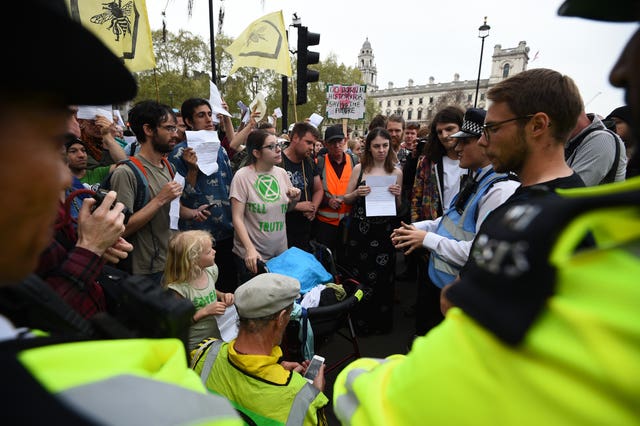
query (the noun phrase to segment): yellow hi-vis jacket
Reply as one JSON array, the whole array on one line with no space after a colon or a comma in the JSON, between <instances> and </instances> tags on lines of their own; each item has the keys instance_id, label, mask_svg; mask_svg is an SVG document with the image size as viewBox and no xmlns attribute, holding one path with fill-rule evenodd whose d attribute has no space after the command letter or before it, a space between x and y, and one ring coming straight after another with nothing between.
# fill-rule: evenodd
<instances>
[{"instance_id":1,"label":"yellow hi-vis jacket","mask_svg":"<svg viewBox=\"0 0 640 426\"><path fill-rule=\"evenodd\" d=\"M239 426L243 423L233 406L222 397L208 394L194 371L188 368L186 355L183 343L177 339L127 339L115 340L85 341L44 346L20 351L17 356L18 361L32 374L43 387L72 409L96 424L129 425L137 424L160 425L198 425ZM25 409L29 409L29 401L25 401ZM43 419L43 424L49 420Z\"/></svg>"},{"instance_id":2,"label":"yellow hi-vis jacket","mask_svg":"<svg viewBox=\"0 0 640 426\"><path fill-rule=\"evenodd\" d=\"M443 323L415 341L410 353L381 359L362 358L353 362L341 371L334 385L333 409L343 425L563 425L639 425L640 418L640 177L625 182L558 192L564 197L557 202L590 201L590 207L561 226L550 250L539 254L555 271L555 285L521 341L515 345L507 344L457 306L449 310ZM587 234L594 236L595 247L576 249ZM614 206L606 196L627 197L625 202ZM540 209L541 220L556 221L546 210ZM535 210L536 204L532 202L518 206Z\"/></svg>"},{"instance_id":3,"label":"yellow hi-vis jacket","mask_svg":"<svg viewBox=\"0 0 640 426\"><path fill-rule=\"evenodd\" d=\"M324 194L327 197L335 196L343 198L347 190L348 184L355 164L352 157L345 153L345 164L341 175L339 179L326 153L320 172L323 186ZM351 209L351 205L347 204L343 202L340 208L336 210L331 208L326 204L320 207L317 212L317 218L321 221L338 227L340 221Z\"/></svg>"},{"instance_id":4,"label":"yellow hi-vis jacket","mask_svg":"<svg viewBox=\"0 0 640 426\"><path fill-rule=\"evenodd\" d=\"M284 425L293 426L325 424L326 418L322 409L329 401L326 396L295 371L284 371L279 365L274 364L283 354L277 346L271 356L238 354L230 348L235 340L229 343L213 339L209 339L202 342L200 348L193 352L192 366L208 389L229 399L233 405L259 425L268 426ZM252 367L258 366L253 373L240 364L245 360Z\"/></svg>"}]
</instances>

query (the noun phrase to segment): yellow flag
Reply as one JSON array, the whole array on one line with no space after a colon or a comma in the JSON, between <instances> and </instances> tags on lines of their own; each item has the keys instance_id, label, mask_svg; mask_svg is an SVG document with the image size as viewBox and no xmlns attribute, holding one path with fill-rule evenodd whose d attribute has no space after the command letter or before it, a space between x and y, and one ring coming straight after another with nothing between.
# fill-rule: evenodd
<instances>
[{"instance_id":1,"label":"yellow flag","mask_svg":"<svg viewBox=\"0 0 640 426\"><path fill-rule=\"evenodd\" d=\"M233 57L233 64L230 74L234 73L239 67L252 67L262 69L270 69L291 78L292 73L288 44L282 11L278 11L264 16L251 23L234 42L224 49Z\"/></svg>"},{"instance_id":2,"label":"yellow flag","mask_svg":"<svg viewBox=\"0 0 640 426\"><path fill-rule=\"evenodd\" d=\"M72 17L95 35L119 57L123 60L128 69L133 72L142 71L155 68L155 59L145 0L66 0ZM94 65L99 69L99 64Z\"/></svg>"}]
</instances>

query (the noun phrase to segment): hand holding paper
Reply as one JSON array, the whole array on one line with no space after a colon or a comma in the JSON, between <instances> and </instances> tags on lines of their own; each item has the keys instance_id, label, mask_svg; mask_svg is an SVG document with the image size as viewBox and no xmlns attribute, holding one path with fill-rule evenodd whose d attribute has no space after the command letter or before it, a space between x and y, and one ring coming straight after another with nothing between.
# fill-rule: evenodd
<instances>
[{"instance_id":1,"label":"hand holding paper","mask_svg":"<svg viewBox=\"0 0 640 426\"><path fill-rule=\"evenodd\" d=\"M221 145L216 131L206 130L202 130L198 131L186 131L187 141L188 146L194 149L199 169L208 176L218 171L217 156Z\"/></svg>"},{"instance_id":2,"label":"hand holding paper","mask_svg":"<svg viewBox=\"0 0 640 426\"><path fill-rule=\"evenodd\" d=\"M226 107L226 103L224 103L219 92L217 87L214 83L210 81L210 96L209 100L212 110L213 115L221 114L227 116L231 117L231 114L227 111Z\"/></svg>"},{"instance_id":3,"label":"hand holding paper","mask_svg":"<svg viewBox=\"0 0 640 426\"><path fill-rule=\"evenodd\" d=\"M366 183L371 189L370 193L366 196L365 201L367 216L396 216L396 200L394 195L390 190L390 186L395 185L397 177L391 174L390 176L368 176L366 179Z\"/></svg>"}]
</instances>

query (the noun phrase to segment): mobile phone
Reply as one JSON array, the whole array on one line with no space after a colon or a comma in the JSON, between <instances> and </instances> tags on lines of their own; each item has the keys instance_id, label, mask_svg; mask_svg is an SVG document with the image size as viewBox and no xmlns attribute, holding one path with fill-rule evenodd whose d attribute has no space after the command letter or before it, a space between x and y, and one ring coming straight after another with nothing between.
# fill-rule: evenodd
<instances>
[{"instance_id":1,"label":"mobile phone","mask_svg":"<svg viewBox=\"0 0 640 426\"><path fill-rule=\"evenodd\" d=\"M303 376L309 383L313 383L313 381L319 372L320 368L324 363L325 359L324 357L318 355L314 355L308 367Z\"/></svg>"}]
</instances>

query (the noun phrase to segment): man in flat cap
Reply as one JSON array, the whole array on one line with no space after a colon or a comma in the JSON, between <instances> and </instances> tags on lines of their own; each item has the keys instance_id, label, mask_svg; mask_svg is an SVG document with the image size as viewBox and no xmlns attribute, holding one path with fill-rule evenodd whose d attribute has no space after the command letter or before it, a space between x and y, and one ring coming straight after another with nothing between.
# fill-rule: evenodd
<instances>
[{"instance_id":1,"label":"man in flat cap","mask_svg":"<svg viewBox=\"0 0 640 426\"><path fill-rule=\"evenodd\" d=\"M291 362L280 362L283 354L280 345L289 320L294 301L299 297L300 284L297 279L275 273L262 273L238 287L235 293L235 305L240 319L239 332L236 339L228 343L215 339L206 339L193 354L192 366L200 375L209 390L228 398L236 408L257 424L271 423L305 425L327 424L324 409L329 400L324 394L324 364L311 385L300 373L308 366L308 360L302 364Z\"/></svg>"}]
</instances>

